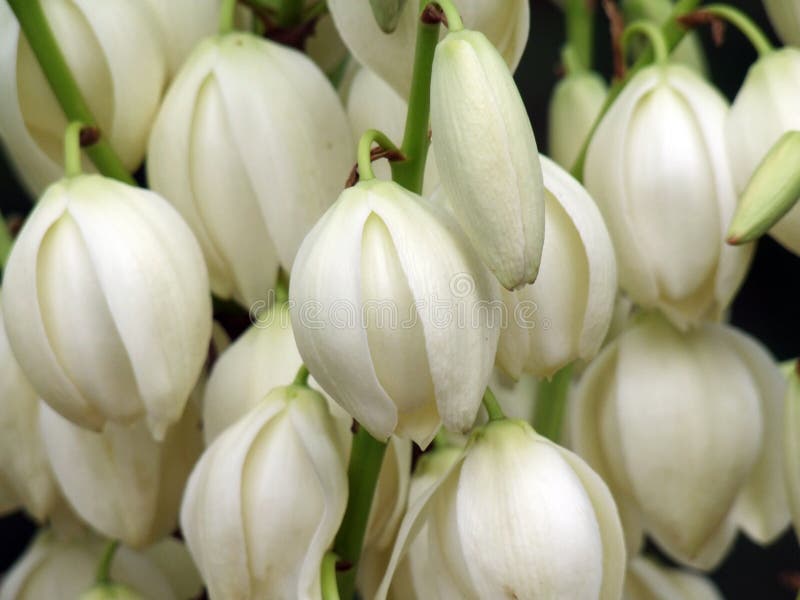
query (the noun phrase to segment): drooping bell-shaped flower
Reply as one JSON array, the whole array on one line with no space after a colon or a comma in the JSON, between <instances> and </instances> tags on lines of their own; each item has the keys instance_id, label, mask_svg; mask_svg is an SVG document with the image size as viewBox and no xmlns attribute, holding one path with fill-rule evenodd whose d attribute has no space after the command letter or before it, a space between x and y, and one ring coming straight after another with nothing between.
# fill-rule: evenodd
<instances>
[{"instance_id":1,"label":"drooping bell-shaped flower","mask_svg":"<svg viewBox=\"0 0 800 600\"><path fill-rule=\"evenodd\" d=\"M629 552L636 553L645 532L674 560L701 569L711 569L726 555L739 527L762 545L774 539L788 523L788 509L782 480L780 433L785 382L772 358L754 339L728 326L709 322L684 334L658 314L643 315L592 362L584 373L573 402L571 435L574 447L608 483L622 515Z\"/></svg>"},{"instance_id":2,"label":"drooping bell-shaped flower","mask_svg":"<svg viewBox=\"0 0 800 600\"><path fill-rule=\"evenodd\" d=\"M333 542L347 503L346 455L324 398L318 393L305 387L289 386L275 389L255 408L217 438L202 456L190 478L181 509L181 527L191 553L203 577L212 600L274 598L320 599L320 570L322 558Z\"/></svg>"},{"instance_id":3,"label":"drooping bell-shaped flower","mask_svg":"<svg viewBox=\"0 0 800 600\"><path fill-rule=\"evenodd\" d=\"M441 421L447 428L464 432L472 426L491 372L500 324L499 287L480 261L461 230L446 210L391 182L371 179L345 190L304 241L297 258L290 285L291 317L298 348L312 375L324 390L376 438L386 440L393 432L425 446L433 439Z\"/></svg>"},{"instance_id":4,"label":"drooping bell-shaped flower","mask_svg":"<svg viewBox=\"0 0 800 600\"><path fill-rule=\"evenodd\" d=\"M589 146L584 169L584 183L600 208L615 246L621 288L639 305L662 309L678 326L685 327L706 318L717 318L724 312L746 273L753 248L727 246L724 240L737 200L724 141L724 126L728 111L726 101L711 85L685 66L660 63L642 70L631 79L602 120Z\"/></svg>"},{"instance_id":5,"label":"drooping bell-shaped flower","mask_svg":"<svg viewBox=\"0 0 800 600\"><path fill-rule=\"evenodd\" d=\"M431 123L436 160L442 186L456 218L482 259L504 287L512 290L534 281L539 268L544 238L544 193L539 156L533 131L524 105L510 72L497 51L483 34L475 31L451 31L437 46L434 58L431 87Z\"/></svg>"},{"instance_id":6,"label":"drooping bell-shaped flower","mask_svg":"<svg viewBox=\"0 0 800 600\"><path fill-rule=\"evenodd\" d=\"M55 507L59 494L45 451L39 428L39 398L25 377L9 347L4 324L0 317L0 514L22 507L38 521L43 522Z\"/></svg>"},{"instance_id":7,"label":"drooping bell-shaped flower","mask_svg":"<svg viewBox=\"0 0 800 600\"><path fill-rule=\"evenodd\" d=\"M723 600L722 596L710 579L691 571L661 565L654 559L640 555L629 560L622 600L650 600L657 599L688 600Z\"/></svg>"},{"instance_id":8,"label":"drooping bell-shaped flower","mask_svg":"<svg viewBox=\"0 0 800 600\"><path fill-rule=\"evenodd\" d=\"M145 547L175 530L183 490L190 472L202 450L202 436L200 428L200 414L196 399L191 399L181 420L168 429L163 442L154 440L143 419L129 426L108 422L100 433L88 430L69 422L43 403L40 409L41 433L54 474L64 496L76 513L94 529L110 539L117 539L132 547Z\"/></svg>"},{"instance_id":9,"label":"drooping bell-shaped flower","mask_svg":"<svg viewBox=\"0 0 800 600\"><path fill-rule=\"evenodd\" d=\"M81 92L105 137L129 171L135 170L144 156L148 136L162 96L167 74L166 61L158 25L148 4L139 0L124 0L117 2L93 2L65 0L50 0L41 4L50 27ZM13 163L31 194L37 196L62 176L62 138L67 121L14 15L6 2L0 5L0 137Z\"/></svg>"},{"instance_id":10,"label":"drooping bell-shaped flower","mask_svg":"<svg viewBox=\"0 0 800 600\"><path fill-rule=\"evenodd\" d=\"M551 97L549 107L549 155L557 163L567 170L572 168L606 99L608 89L605 80L598 74L592 71L579 70L568 74L556 84Z\"/></svg>"},{"instance_id":11,"label":"drooping bell-shaped flower","mask_svg":"<svg viewBox=\"0 0 800 600\"><path fill-rule=\"evenodd\" d=\"M800 70L800 48L787 47L764 54L751 66L743 83L734 100L727 118L725 129L727 148L737 189L740 193L744 191L752 175L773 146L787 131L800 130ZM796 254L800 254L800 208L796 204L771 230L771 235L787 248Z\"/></svg>"},{"instance_id":12,"label":"drooping bell-shaped flower","mask_svg":"<svg viewBox=\"0 0 800 600\"><path fill-rule=\"evenodd\" d=\"M551 377L556 371L577 359L589 360L597 353L608 331L613 316L617 286L616 262L612 243L602 217L593 200L586 191L572 176L546 157L542 157L545 193L545 226L546 234L538 278L535 283L514 292L503 291L507 310L507 323L500 337L497 358L497 364L515 379L524 371L540 377Z\"/></svg>"},{"instance_id":13,"label":"drooping bell-shaped flower","mask_svg":"<svg viewBox=\"0 0 800 600\"><path fill-rule=\"evenodd\" d=\"M205 360L211 332L211 306L206 268L197 241L176 211L158 194L96 175L78 175L61 180L49 188L31 213L15 242L4 275L3 312L9 343L22 369L38 395L56 411L81 426L100 431L107 421L130 423L144 416L151 431L158 439L180 417Z\"/></svg>"},{"instance_id":14,"label":"drooping bell-shaped flower","mask_svg":"<svg viewBox=\"0 0 800 600\"><path fill-rule=\"evenodd\" d=\"M524 421L493 421L475 433L467 447L411 505L403 521L389 568L376 598L383 600L392 581L396 567L421 527L427 528L427 559L435 573L435 588L426 590L427 597L450 598L581 598L618 599L622 591L625 566L625 550L622 530L616 508L606 485L579 457L538 435Z\"/></svg>"},{"instance_id":15,"label":"drooping bell-shaped flower","mask_svg":"<svg viewBox=\"0 0 800 600\"><path fill-rule=\"evenodd\" d=\"M369 2L353 2L349 0L332 0L327 4L335 24L343 40L354 57L391 85L402 98L407 98L411 87L415 43L419 16L419 3L413 0L406 2L395 30L389 35L385 34L376 22ZM466 27L483 32L500 53L510 69L515 71L527 42L530 23L530 9L527 0L456 0L455 4Z\"/></svg>"},{"instance_id":16,"label":"drooping bell-shaped flower","mask_svg":"<svg viewBox=\"0 0 800 600\"><path fill-rule=\"evenodd\" d=\"M43 600L53 598L78 599L93 586L97 569L109 541L88 534L72 539L66 539L49 530L42 530L0 582L0 600ZM146 550L138 552L124 546L118 548L111 563L109 575L113 581L143 598L165 600L189 600L201 592L202 585L182 543L173 539L164 539Z\"/></svg>"},{"instance_id":17,"label":"drooping bell-shaped flower","mask_svg":"<svg viewBox=\"0 0 800 600\"><path fill-rule=\"evenodd\" d=\"M148 177L151 187L169 199L189 223L203 249L214 293L223 298L233 298L246 307L266 296L275 283L280 265L289 271L301 241L344 184L353 163L353 145L344 110L328 79L308 57L290 48L244 33L232 33L207 39L196 48L173 81L153 127L148 150Z\"/></svg>"}]
</instances>

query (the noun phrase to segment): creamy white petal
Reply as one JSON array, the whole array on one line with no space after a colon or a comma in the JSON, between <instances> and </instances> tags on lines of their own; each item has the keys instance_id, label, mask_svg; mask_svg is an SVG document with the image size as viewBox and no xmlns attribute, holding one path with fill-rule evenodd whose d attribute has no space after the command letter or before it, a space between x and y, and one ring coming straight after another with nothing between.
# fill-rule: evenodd
<instances>
[{"instance_id":1,"label":"creamy white petal","mask_svg":"<svg viewBox=\"0 0 800 600\"><path fill-rule=\"evenodd\" d=\"M65 184L61 182L53 186L40 200L34 212L29 216L12 249L4 274L3 315L10 345L26 376L38 394L64 415L87 426L99 429L103 420L97 410L75 385L61 363L52 346L51 334L47 330L43 318L37 269L42 242L57 225L64 214L69 199L65 193Z\"/></svg>"},{"instance_id":2,"label":"creamy white petal","mask_svg":"<svg viewBox=\"0 0 800 600\"><path fill-rule=\"evenodd\" d=\"M687 570L682 570L664 566L658 563L653 559L643 556L637 556L630 561L628 573L626 578L624 600L722 600L722 596L710 580L700 575Z\"/></svg>"},{"instance_id":3,"label":"creamy white petal","mask_svg":"<svg viewBox=\"0 0 800 600\"><path fill-rule=\"evenodd\" d=\"M741 491L735 509L734 519L747 535L760 544L765 545L773 542L791 521L782 466L783 447L781 437L785 419L785 397L787 393L787 384L775 361L766 348L755 339L737 330L719 326L718 330L728 344L739 352L742 361L746 364L758 390L763 421L762 445L757 461L752 470L748 481Z\"/></svg>"},{"instance_id":4,"label":"creamy white petal","mask_svg":"<svg viewBox=\"0 0 800 600\"><path fill-rule=\"evenodd\" d=\"M200 249L192 233L174 209L155 193L106 180L101 187L88 177L71 180L69 213L82 234L90 260L134 374L151 430L159 439L168 425L178 420L205 360L211 333L211 305L205 266ZM125 279L120 281L120 267L125 267ZM107 196L116 196L116 203L109 202Z\"/></svg>"},{"instance_id":5,"label":"creamy white petal","mask_svg":"<svg viewBox=\"0 0 800 600\"><path fill-rule=\"evenodd\" d=\"M230 120L231 133L260 204L264 220L283 266L290 270L297 250L305 235L334 199L346 180L354 159L354 147L344 110L335 91L324 75L308 57L289 48L248 35L229 35L220 40L221 63L214 70L229 115L236 115Z\"/></svg>"},{"instance_id":6,"label":"creamy white petal","mask_svg":"<svg viewBox=\"0 0 800 600\"><path fill-rule=\"evenodd\" d=\"M785 401L785 411L782 440L783 450L783 473L786 489L788 504L796 536L800 530L800 380L796 371L796 364L791 362L788 368L796 372L788 374L789 381Z\"/></svg>"},{"instance_id":7,"label":"creamy white petal","mask_svg":"<svg viewBox=\"0 0 800 600\"><path fill-rule=\"evenodd\" d=\"M660 75L657 69L643 69L637 76L622 92L600 123L587 151L583 178L586 188L597 203L603 215L614 245L618 262L620 286L626 290L633 290L636 301L650 305L656 301L658 292L657 285L650 261L636 233L637 228L630 209L631 200L625 195L620 195L626 188L626 157L625 142L629 136L630 121L629 116L642 99L648 95L659 83Z\"/></svg>"},{"instance_id":8,"label":"creamy white petal","mask_svg":"<svg viewBox=\"0 0 800 600\"><path fill-rule=\"evenodd\" d=\"M556 84L550 99L548 117L549 154L554 161L566 169L571 169L601 109L607 94L607 84L601 76L594 72L578 72L573 74L569 74Z\"/></svg>"},{"instance_id":9,"label":"creamy white petal","mask_svg":"<svg viewBox=\"0 0 800 600\"><path fill-rule=\"evenodd\" d=\"M46 455L38 424L39 398L24 376L9 347L4 324L0 318L0 433L0 511L4 512L21 506L39 522L44 521L54 508L59 496L51 468Z\"/></svg>"},{"instance_id":10,"label":"creamy white petal","mask_svg":"<svg viewBox=\"0 0 800 600\"><path fill-rule=\"evenodd\" d=\"M243 475L251 448L255 440L269 424L286 407L283 401L272 399L263 402L244 418L220 435L201 457L189 478L181 507L180 525L188 547L206 583L211 598L249 598L252 592L249 570L249 558L246 551L246 528L242 509Z\"/></svg>"},{"instance_id":11,"label":"creamy white petal","mask_svg":"<svg viewBox=\"0 0 800 600\"><path fill-rule=\"evenodd\" d=\"M450 455L443 459L448 463L444 468L435 470L434 476L425 480L416 498L412 498L399 529L391 558L382 582L375 596L375 600L385 600L396 571L400 562L405 556L417 537L426 526L435 496L442 487L447 485L449 480L458 480L461 466L466 455L462 450L454 450L455 456Z\"/></svg>"}]
</instances>

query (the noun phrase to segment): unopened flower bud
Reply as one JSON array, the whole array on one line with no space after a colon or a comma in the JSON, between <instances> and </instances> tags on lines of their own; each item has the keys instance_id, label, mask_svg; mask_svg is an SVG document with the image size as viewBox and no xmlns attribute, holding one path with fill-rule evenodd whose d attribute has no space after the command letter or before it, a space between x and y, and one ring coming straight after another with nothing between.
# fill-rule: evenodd
<instances>
[{"instance_id":1,"label":"unopened flower bud","mask_svg":"<svg viewBox=\"0 0 800 600\"><path fill-rule=\"evenodd\" d=\"M744 194L742 202L761 204L763 198L784 206L800 197L800 193L796 193L794 198L790 197L800 169L797 162L790 164L795 142L790 141L793 136L785 138L781 153L771 156L768 165L765 158L788 131L800 131L800 111L796 110L800 102L800 49L788 47L765 54L751 66L728 114L725 131L729 158L737 189ZM796 206L774 225L769 233L795 254L800 254L800 207ZM763 163L765 171L760 172Z\"/></svg>"},{"instance_id":2,"label":"unopened flower bud","mask_svg":"<svg viewBox=\"0 0 800 600\"><path fill-rule=\"evenodd\" d=\"M385 441L393 432L426 447L442 423L451 430L466 431L472 426L491 372L499 329L498 287L448 212L391 182L371 179L346 190L306 238L298 254L290 284L291 316L298 348L312 375L324 390L375 437Z\"/></svg>"},{"instance_id":3,"label":"unopened flower bud","mask_svg":"<svg viewBox=\"0 0 800 600\"><path fill-rule=\"evenodd\" d=\"M558 370L577 359L589 360L598 352L611 323L617 287L617 276L613 245L599 210L587 192L572 176L546 157L542 157L545 193L545 224L546 234L539 275L536 282L515 292L503 292L508 311L506 328L501 333L497 357L497 364L513 377L518 378L523 371L539 377L551 377Z\"/></svg>"},{"instance_id":4,"label":"unopened flower bud","mask_svg":"<svg viewBox=\"0 0 800 600\"><path fill-rule=\"evenodd\" d=\"M544 238L544 194L541 168L534 134L524 105L510 72L497 51L483 34L475 31L450 32L437 46L434 58L431 88L431 123L436 160L442 185L456 218L484 262L506 289L515 289L534 281L538 272Z\"/></svg>"},{"instance_id":5,"label":"unopened flower bud","mask_svg":"<svg viewBox=\"0 0 800 600\"><path fill-rule=\"evenodd\" d=\"M741 196L739 204L728 232L728 242L734 244L749 242L758 238L778 222L793 207L800 197L800 131L789 131L782 136L770 150L756 169Z\"/></svg>"},{"instance_id":6,"label":"unopened flower bud","mask_svg":"<svg viewBox=\"0 0 800 600\"><path fill-rule=\"evenodd\" d=\"M52 0L40 4L49 25L82 94L106 139L129 171L134 171L142 160L151 126L161 100L167 73L165 57L157 23L148 4L139 0L124 0L117 2L74 2L70 0ZM0 7L0 137L28 190L36 197L62 176L62 140L67 121L13 13L5 2ZM86 161L85 166L89 170L92 164Z\"/></svg>"},{"instance_id":7,"label":"unopened flower bud","mask_svg":"<svg viewBox=\"0 0 800 600\"><path fill-rule=\"evenodd\" d=\"M630 553L636 552L645 532L674 560L699 569L712 569L727 554L739 527L760 544L768 543L782 531L789 519L782 476L780 431L785 384L772 358L755 340L726 325L706 323L684 334L658 314L644 314L599 355L584 372L573 400L571 433L573 445L608 484L619 506Z\"/></svg>"},{"instance_id":8,"label":"unopened flower bud","mask_svg":"<svg viewBox=\"0 0 800 600\"><path fill-rule=\"evenodd\" d=\"M436 574L434 590L425 590L426 594L442 598L598 598L602 600L616 600L621 596L625 566L625 547L617 509L605 484L580 458L538 435L524 421L493 421L475 433L466 449L411 505L403 521L389 568L376 598L383 600L393 579L394 572L407 547L422 526L426 524L428 559Z\"/></svg>"},{"instance_id":9,"label":"unopened flower bud","mask_svg":"<svg viewBox=\"0 0 800 600\"><path fill-rule=\"evenodd\" d=\"M321 560L333 541L342 519L347 501L346 452L341 445L325 400L319 393L304 387L289 386L275 389L253 410L217 438L201 457L189 481L181 510L181 527L189 548L205 581L212 600L235 598L296 598L303 600L319 598Z\"/></svg>"},{"instance_id":10,"label":"unopened flower bud","mask_svg":"<svg viewBox=\"0 0 800 600\"><path fill-rule=\"evenodd\" d=\"M49 188L36 206L16 239L4 274L3 311L9 342L22 370L42 400L76 424L99 431L107 421L129 423L145 416L152 434L161 439L168 426L179 419L205 360L211 332L211 309L206 268L196 240L176 211L158 194L96 175L79 175L61 180Z\"/></svg>"},{"instance_id":11,"label":"unopened flower bud","mask_svg":"<svg viewBox=\"0 0 800 600\"><path fill-rule=\"evenodd\" d=\"M568 170L572 168L586 140L607 96L607 86L605 80L595 72L586 71L567 74L554 88L549 107L549 133L550 157L557 163Z\"/></svg>"},{"instance_id":12,"label":"unopened flower bud","mask_svg":"<svg viewBox=\"0 0 800 600\"><path fill-rule=\"evenodd\" d=\"M672 64L657 64L636 73L604 116L588 148L584 171L585 186L601 210L615 246L621 288L639 305L662 309L679 327L687 327L707 318L720 318L745 275L753 248L725 245L725 235L737 202L724 139L724 126L728 111L726 101L712 86L688 68Z\"/></svg>"},{"instance_id":13,"label":"unopened flower bud","mask_svg":"<svg viewBox=\"0 0 800 600\"><path fill-rule=\"evenodd\" d=\"M154 125L149 144L148 177L150 185L176 206L198 238L208 266L213 292L223 298L232 298L247 307L264 298L275 283L280 265L289 271L300 243L344 183L353 162L353 145L344 111L336 93L322 72L307 56L285 46L242 32L205 39L186 61L171 86Z\"/></svg>"},{"instance_id":14,"label":"unopened flower bud","mask_svg":"<svg viewBox=\"0 0 800 600\"><path fill-rule=\"evenodd\" d=\"M392 86L403 99L408 97L411 85L415 43L419 14L419 3L413 0L406 3L401 12L397 26L391 35L386 35L377 24L368 2L354 2L350 0L329 0L328 6L340 35L354 57ZM496 47L511 70L516 69L527 41L530 23L530 8L527 0L509 0L499 3L495 0L456 0L455 3L466 27L483 32Z\"/></svg>"}]
</instances>

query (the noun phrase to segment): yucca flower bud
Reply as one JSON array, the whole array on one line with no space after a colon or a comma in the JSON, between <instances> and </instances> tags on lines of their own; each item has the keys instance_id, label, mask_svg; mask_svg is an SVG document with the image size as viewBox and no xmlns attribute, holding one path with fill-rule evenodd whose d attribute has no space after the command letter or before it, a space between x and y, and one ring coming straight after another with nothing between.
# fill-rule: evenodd
<instances>
[{"instance_id":1,"label":"yucca flower bud","mask_svg":"<svg viewBox=\"0 0 800 600\"><path fill-rule=\"evenodd\" d=\"M763 0L764 6L770 21L780 37L785 44L795 46L800 46L800 5L794 0Z\"/></svg>"},{"instance_id":2,"label":"yucca flower bud","mask_svg":"<svg viewBox=\"0 0 800 600\"><path fill-rule=\"evenodd\" d=\"M800 101L800 49L789 47L764 54L751 66L743 83L734 100L727 118L725 130L728 153L737 188L740 193L745 190L756 169L771 149L786 132L800 130L800 112L796 109ZM800 207L796 206L774 225L770 233L783 245L796 254L800 254ZM787 164L785 168L797 170L797 165Z\"/></svg>"},{"instance_id":3,"label":"yucca flower bud","mask_svg":"<svg viewBox=\"0 0 800 600\"><path fill-rule=\"evenodd\" d=\"M16 239L4 275L3 312L9 343L25 375L43 401L76 424L99 431L107 421L130 423L144 416L155 438L161 438L169 425L179 419L206 357L211 331L211 307L206 269L196 239L175 210L157 194L96 175L79 175L64 179L51 186L39 201Z\"/></svg>"},{"instance_id":4,"label":"yucca flower bud","mask_svg":"<svg viewBox=\"0 0 800 600\"><path fill-rule=\"evenodd\" d=\"M592 71L579 71L568 74L555 85L549 105L549 129L548 133L550 158L566 169L571 169L577 158L605 101L607 94L607 84L600 75Z\"/></svg>"},{"instance_id":5,"label":"yucca flower bud","mask_svg":"<svg viewBox=\"0 0 800 600\"><path fill-rule=\"evenodd\" d=\"M36 393L26 379L11 351L2 318L0 318L0 514L23 508L39 522L43 522L55 507L59 495L45 451L39 428L38 416L40 402Z\"/></svg>"},{"instance_id":6,"label":"yucca flower bud","mask_svg":"<svg viewBox=\"0 0 800 600\"><path fill-rule=\"evenodd\" d=\"M341 188L354 162L352 140L342 105L326 77L308 57L292 49L242 32L209 38L200 44L181 68L165 98L151 134L148 155L148 177L151 187L169 199L183 215L200 242L209 269L212 291L221 298L233 298L246 307L264 298L275 283L280 265L289 270L303 238Z\"/></svg>"},{"instance_id":7,"label":"yucca flower bud","mask_svg":"<svg viewBox=\"0 0 800 600\"><path fill-rule=\"evenodd\" d=\"M385 34L376 22L369 2L354 2L350 0L329 0L328 6L339 33L353 56L363 65L367 67L392 86L403 99L408 98L411 85L415 43L419 13L419 3L412 0L406 3L399 17L396 29L389 35ZM515 70L527 42L530 23L530 9L527 0L509 0L502 2L495 0L455 0L455 4L466 27L483 32L498 50L511 70Z\"/></svg>"},{"instance_id":8,"label":"yucca flower bud","mask_svg":"<svg viewBox=\"0 0 800 600\"><path fill-rule=\"evenodd\" d=\"M347 500L346 456L324 398L318 393L305 387L290 386L275 389L252 411L220 435L204 453L191 475L181 510L181 527L191 553L205 581L211 600L273 598L320 599L320 563L333 540L343 516Z\"/></svg>"},{"instance_id":9,"label":"yucca flower bud","mask_svg":"<svg viewBox=\"0 0 800 600\"><path fill-rule=\"evenodd\" d=\"M436 160L442 186L456 218L484 262L506 289L516 289L535 280L539 267L544 237L544 194L541 168L534 134L523 103L510 72L497 51L482 33L462 30L449 33L437 46L434 56L431 89L431 123Z\"/></svg>"},{"instance_id":10,"label":"yucca flower bud","mask_svg":"<svg viewBox=\"0 0 800 600\"><path fill-rule=\"evenodd\" d=\"M723 242L737 201L724 142L724 125L728 110L726 101L712 86L688 68L679 65L657 64L639 72L631 79L602 120L589 146L584 169L584 183L600 208L615 246L621 288L639 305L660 308L681 328L706 318L720 318L746 273L753 248L728 246Z\"/></svg>"},{"instance_id":11,"label":"yucca flower bud","mask_svg":"<svg viewBox=\"0 0 800 600\"><path fill-rule=\"evenodd\" d=\"M92 588L97 567L109 541L88 534L72 539L65 539L50 530L43 530L38 534L25 552L4 576L0 586L0 600L43 600L53 598L77 599ZM115 553L110 568L110 578L134 597L163 600L190 600L200 593L202 584L188 558L188 552L183 544L173 539L166 539L139 553L122 545Z\"/></svg>"},{"instance_id":12,"label":"yucca flower bud","mask_svg":"<svg viewBox=\"0 0 800 600\"><path fill-rule=\"evenodd\" d=\"M629 561L622 600L651 600L655 598L668 598L674 600L723 600L722 596L710 579L688 570L678 569L661 565L654 559L639 555Z\"/></svg>"},{"instance_id":13,"label":"yucca flower bud","mask_svg":"<svg viewBox=\"0 0 800 600\"><path fill-rule=\"evenodd\" d=\"M123 0L116 2L75 2L71 0L53 0L41 3L50 27L78 85L103 134L128 170L133 171L142 161L150 129L161 99L166 79L166 62L157 23L148 4L139 0ZM62 140L67 121L14 15L5 2L0 7L0 137L14 165L30 193L36 197L62 176ZM92 166L86 161L87 171Z\"/></svg>"},{"instance_id":14,"label":"yucca flower bud","mask_svg":"<svg viewBox=\"0 0 800 600\"><path fill-rule=\"evenodd\" d=\"M506 326L501 334L496 363L513 377L518 378L523 371L539 377L551 377L556 371L577 359L589 360L598 352L611 324L617 289L617 276L613 245L599 210L587 192L572 176L546 157L541 157L544 177L545 197L545 226L546 234L539 275L536 282L515 292L504 291L504 300L508 309Z\"/></svg>"},{"instance_id":15,"label":"yucca flower bud","mask_svg":"<svg viewBox=\"0 0 800 600\"><path fill-rule=\"evenodd\" d=\"M500 326L498 287L448 212L391 182L370 179L345 190L303 242L292 273L290 291L292 323L298 348L312 375L324 390L375 437L385 441L393 432L427 447L442 421L447 428L464 432L473 425L492 368Z\"/></svg>"},{"instance_id":16,"label":"yucca flower bud","mask_svg":"<svg viewBox=\"0 0 800 600\"><path fill-rule=\"evenodd\" d=\"M743 192L728 233L728 243L736 244L755 240L780 221L800 199L800 131L788 131L780 137L755 170ZM784 233L789 233L785 246L800 248L800 227L791 232L787 232L787 227L783 227ZM800 220L795 221L800 225Z\"/></svg>"},{"instance_id":17,"label":"yucca flower bud","mask_svg":"<svg viewBox=\"0 0 800 600\"><path fill-rule=\"evenodd\" d=\"M345 96L345 105L354 138L358 139L366 130L373 129L381 131L399 144L403 137L408 106L405 100L401 97L384 81L374 73L365 67L359 67L347 88ZM436 166L433 148L429 147L425 168L422 195L429 197L439 184L439 175ZM376 176L382 179L391 179L391 171L387 161L378 161L372 165Z\"/></svg>"},{"instance_id":18,"label":"yucca flower bud","mask_svg":"<svg viewBox=\"0 0 800 600\"><path fill-rule=\"evenodd\" d=\"M143 420L128 426L110 422L98 433L76 426L45 405L41 405L40 420L41 432L55 477L66 499L77 514L97 531L110 539L117 539L132 547L144 547L172 532L176 526L180 502L186 480L202 450L199 408L193 399L188 404L183 418L168 430L163 442L155 441Z\"/></svg>"},{"instance_id":19,"label":"yucca flower bud","mask_svg":"<svg viewBox=\"0 0 800 600\"><path fill-rule=\"evenodd\" d=\"M537 434L524 421L493 421L474 434L467 447L410 507L402 524L389 569L376 598L384 600L399 561L420 527L427 524L427 557L436 574L435 589L424 591L439 598L598 598L602 600L616 600L621 596L625 566L625 547L617 509L605 484L580 458Z\"/></svg>"},{"instance_id":20,"label":"yucca flower bud","mask_svg":"<svg viewBox=\"0 0 800 600\"><path fill-rule=\"evenodd\" d=\"M130 588L120 584L109 583L111 584L98 584L94 586L88 591L80 595L79 600L146 600Z\"/></svg>"},{"instance_id":21,"label":"yucca flower bud","mask_svg":"<svg viewBox=\"0 0 800 600\"><path fill-rule=\"evenodd\" d=\"M723 559L739 528L760 544L770 543L788 524L788 510L781 472L780 430L785 383L770 354L752 338L724 324L706 323L684 334L658 314L645 314L611 344L587 367L573 400L571 436L574 447L607 482L621 511L629 552L636 553L645 532L674 560L701 569L711 569Z\"/></svg>"}]
</instances>

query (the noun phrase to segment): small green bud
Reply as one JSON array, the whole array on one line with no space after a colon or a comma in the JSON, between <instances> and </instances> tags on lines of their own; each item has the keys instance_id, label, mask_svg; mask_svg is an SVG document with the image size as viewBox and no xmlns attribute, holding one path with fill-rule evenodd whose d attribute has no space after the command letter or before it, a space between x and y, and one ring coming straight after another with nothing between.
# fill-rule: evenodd
<instances>
[{"instance_id":1,"label":"small green bud","mask_svg":"<svg viewBox=\"0 0 800 600\"><path fill-rule=\"evenodd\" d=\"M780 220L794 205L800 197L800 131L788 131L772 147L752 175L742 195L728 232L728 243L734 245L750 242L761 236Z\"/></svg>"},{"instance_id":2,"label":"small green bud","mask_svg":"<svg viewBox=\"0 0 800 600\"><path fill-rule=\"evenodd\" d=\"M370 5L377 24L384 33L391 33L397 28L400 17L406 4L406 0L370 0Z\"/></svg>"}]
</instances>

